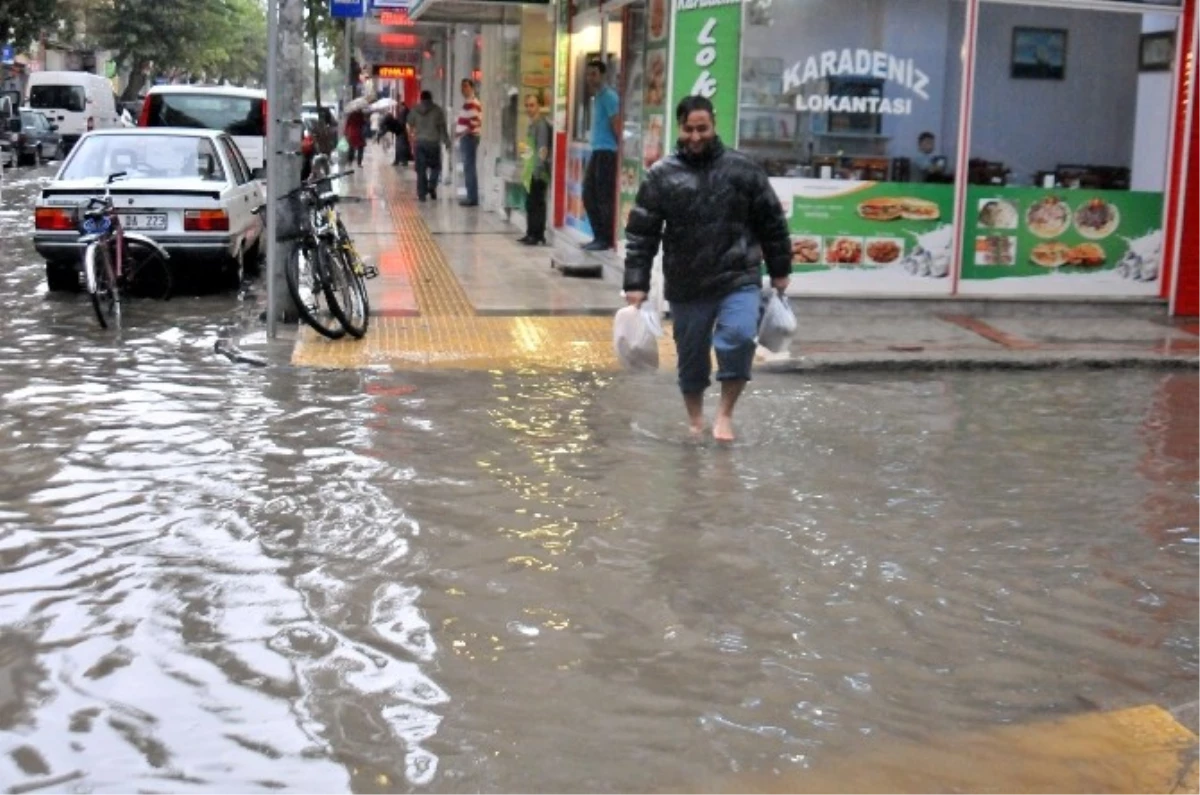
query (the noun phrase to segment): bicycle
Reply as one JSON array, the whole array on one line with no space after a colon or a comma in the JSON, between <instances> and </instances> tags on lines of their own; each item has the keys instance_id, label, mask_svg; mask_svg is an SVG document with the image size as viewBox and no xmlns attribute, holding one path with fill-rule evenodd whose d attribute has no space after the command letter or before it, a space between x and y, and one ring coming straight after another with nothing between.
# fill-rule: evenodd
<instances>
[{"instance_id":1,"label":"bicycle","mask_svg":"<svg viewBox=\"0 0 1200 795\"><path fill-rule=\"evenodd\" d=\"M111 321L119 328L121 320L121 292L168 301L173 287L168 261L170 257L167 251L149 237L124 230L111 195L111 185L126 175L123 171L106 176L104 196L90 198L78 206L81 236L78 242L85 247L82 255L86 286L94 311L101 328L108 329ZM140 257L132 256L129 247L130 243L145 247L149 250Z\"/></svg>"},{"instance_id":2,"label":"bicycle","mask_svg":"<svg viewBox=\"0 0 1200 795\"><path fill-rule=\"evenodd\" d=\"M303 321L319 333L331 339L339 339L348 332L357 339L365 336L369 320L369 303L364 279L379 275L376 269L363 263L335 209L339 197L331 191L322 190L325 182L354 173L349 171L332 177L325 176L304 183L280 197L280 201L296 201L291 211L297 226L280 235L279 240L299 240L285 266L285 276L289 292Z\"/></svg>"}]
</instances>

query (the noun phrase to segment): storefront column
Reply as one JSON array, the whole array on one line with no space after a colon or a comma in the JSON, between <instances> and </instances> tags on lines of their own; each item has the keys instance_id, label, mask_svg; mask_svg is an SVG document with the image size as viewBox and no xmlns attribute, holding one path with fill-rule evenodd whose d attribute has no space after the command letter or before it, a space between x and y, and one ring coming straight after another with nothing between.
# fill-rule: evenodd
<instances>
[{"instance_id":1,"label":"storefront column","mask_svg":"<svg viewBox=\"0 0 1200 795\"><path fill-rule=\"evenodd\" d=\"M1168 221L1167 253L1163 260L1170 270L1163 282L1168 286L1169 311L1172 316L1194 317L1200 314L1200 240L1196 220L1200 212L1197 178L1197 166L1200 161L1200 143L1198 139L1198 115L1195 111L1197 67L1195 61L1197 44L1200 39L1200 19L1196 12L1197 0L1186 0L1184 13L1179 30L1180 47L1177 56L1179 63L1177 84L1175 141L1170 181L1171 217Z\"/></svg>"},{"instance_id":2,"label":"storefront column","mask_svg":"<svg viewBox=\"0 0 1200 795\"><path fill-rule=\"evenodd\" d=\"M954 232L952 252L956 252L951 271L951 296L957 295L964 261L963 255L967 223L967 200L971 143L972 116L974 95L974 79L976 63L976 49L980 0L967 0L965 14L965 38L962 54L963 62L960 89L958 145L955 172L955 205L952 223Z\"/></svg>"}]
</instances>

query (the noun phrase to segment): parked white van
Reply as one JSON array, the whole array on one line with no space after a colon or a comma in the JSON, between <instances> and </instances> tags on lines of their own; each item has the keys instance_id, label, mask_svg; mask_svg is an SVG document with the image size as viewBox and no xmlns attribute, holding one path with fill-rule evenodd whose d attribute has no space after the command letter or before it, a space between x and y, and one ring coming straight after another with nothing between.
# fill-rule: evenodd
<instances>
[{"instance_id":1,"label":"parked white van","mask_svg":"<svg viewBox=\"0 0 1200 795\"><path fill-rule=\"evenodd\" d=\"M57 125L65 150L70 150L84 133L94 130L121 127L120 112L111 82L101 76L85 72L46 71L29 74L27 107L42 111L50 122Z\"/></svg>"},{"instance_id":2,"label":"parked white van","mask_svg":"<svg viewBox=\"0 0 1200 795\"><path fill-rule=\"evenodd\" d=\"M224 86L162 84L153 86L145 95L138 126L196 128L222 131L232 137L251 169L256 170L263 168L265 161L266 111L266 93L261 90Z\"/></svg>"}]
</instances>

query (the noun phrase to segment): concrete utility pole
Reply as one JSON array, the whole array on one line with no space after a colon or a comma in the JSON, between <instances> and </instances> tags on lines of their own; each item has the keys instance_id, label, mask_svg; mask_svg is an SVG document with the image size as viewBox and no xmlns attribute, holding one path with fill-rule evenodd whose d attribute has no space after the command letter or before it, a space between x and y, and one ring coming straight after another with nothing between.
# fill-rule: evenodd
<instances>
[{"instance_id":1,"label":"concrete utility pole","mask_svg":"<svg viewBox=\"0 0 1200 795\"><path fill-rule=\"evenodd\" d=\"M270 44L268 71L268 106L270 129L268 160L268 199L274 206L267 208L272 224L271 238L268 242L267 291L268 295L268 335L274 336L277 321L296 322L298 314L287 290L284 266L296 245L295 241L274 241L275 230L295 225L280 216L288 211L287 205L277 202L278 197L296 188L300 183L301 162L298 155L302 133L300 122L306 63L305 52L304 0L272 0L268 8L269 33L274 28ZM277 10L277 20L270 19L272 10Z\"/></svg>"}]
</instances>

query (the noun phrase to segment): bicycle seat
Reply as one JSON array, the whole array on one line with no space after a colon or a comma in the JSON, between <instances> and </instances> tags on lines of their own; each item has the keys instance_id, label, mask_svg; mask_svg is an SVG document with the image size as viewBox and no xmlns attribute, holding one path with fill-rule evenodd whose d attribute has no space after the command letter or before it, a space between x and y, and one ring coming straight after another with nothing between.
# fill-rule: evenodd
<instances>
[{"instance_id":1,"label":"bicycle seat","mask_svg":"<svg viewBox=\"0 0 1200 795\"><path fill-rule=\"evenodd\" d=\"M324 205L331 205L339 203L340 197L335 192L323 192L318 197L319 201Z\"/></svg>"}]
</instances>

